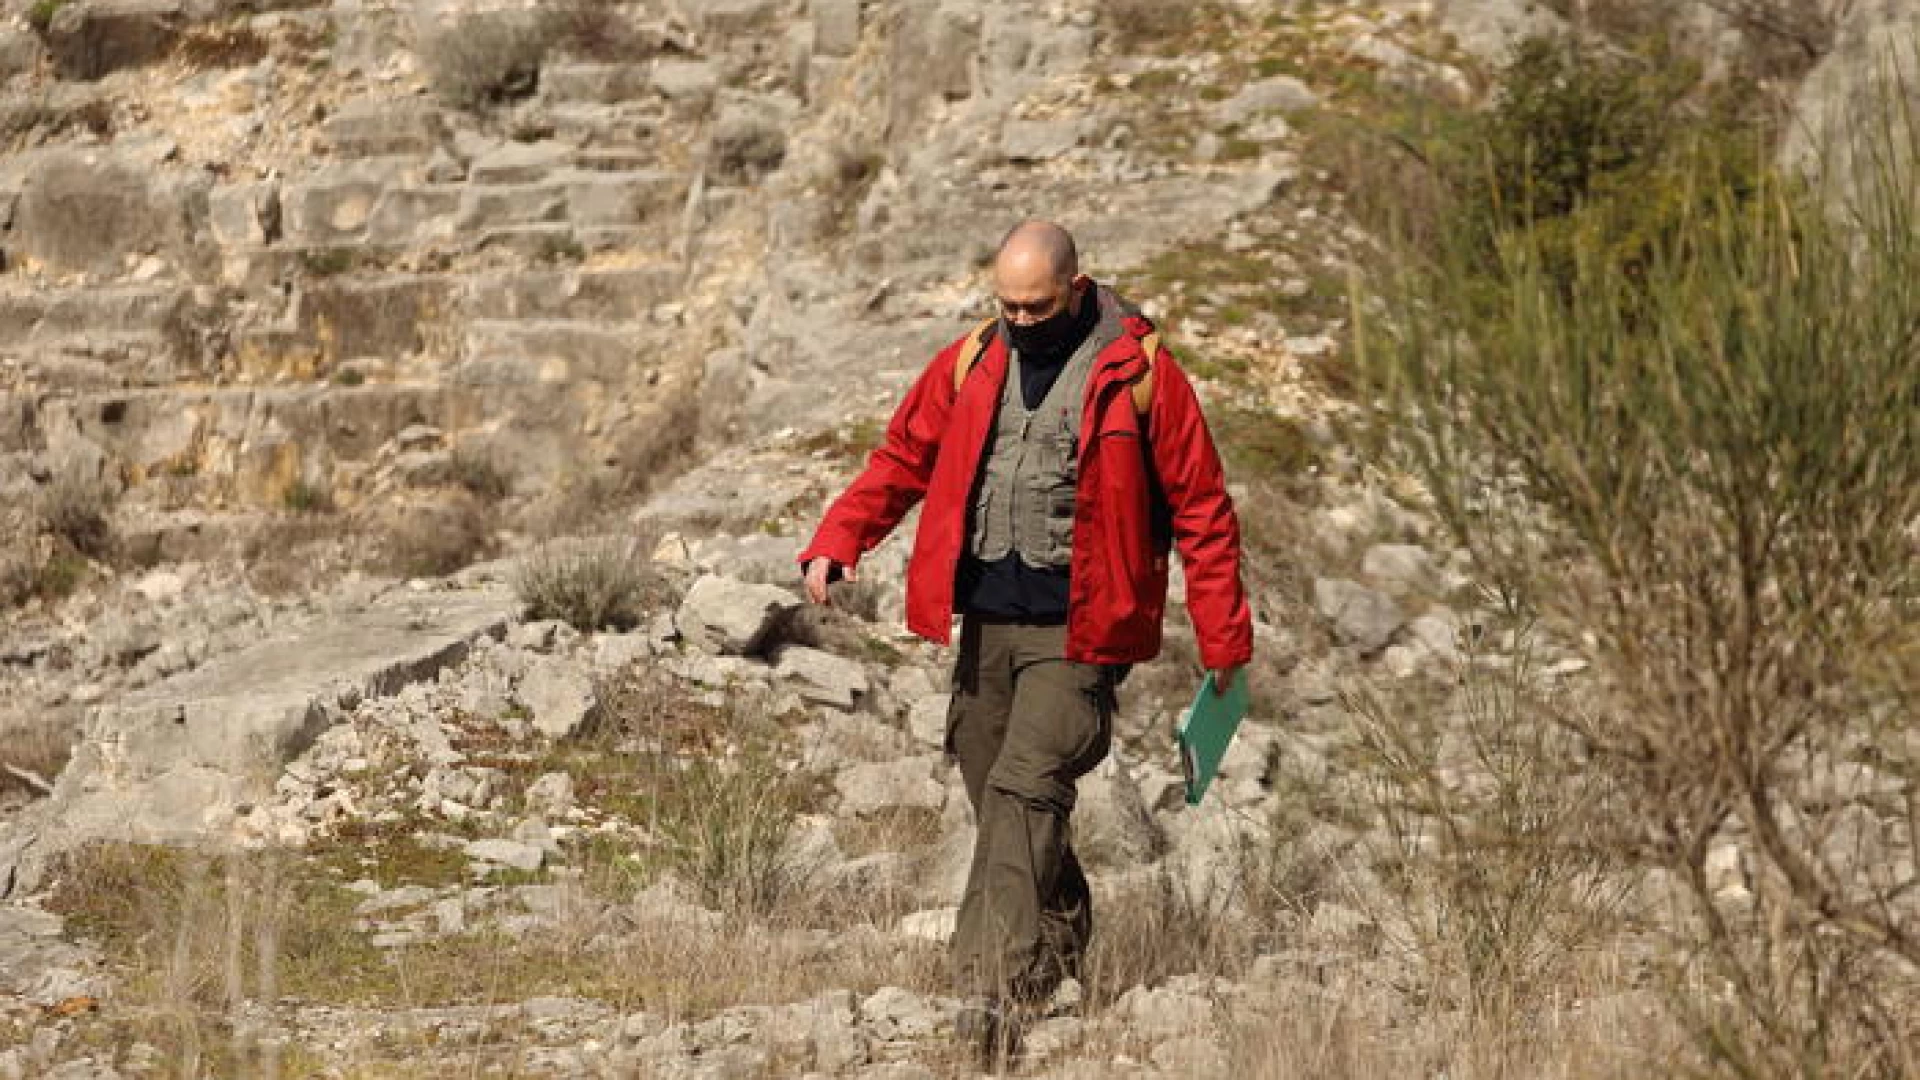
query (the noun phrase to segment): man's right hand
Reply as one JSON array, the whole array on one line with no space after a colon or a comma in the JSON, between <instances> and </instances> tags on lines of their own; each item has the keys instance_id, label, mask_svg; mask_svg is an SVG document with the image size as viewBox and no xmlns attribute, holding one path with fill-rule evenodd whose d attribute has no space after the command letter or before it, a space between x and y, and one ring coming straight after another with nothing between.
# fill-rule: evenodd
<instances>
[{"instance_id":1,"label":"man's right hand","mask_svg":"<svg viewBox=\"0 0 1920 1080\"><path fill-rule=\"evenodd\" d=\"M806 594L813 603L831 606L831 601L828 586L834 579L835 564L831 559L821 556L810 561L807 565L804 576ZM853 567L843 567L841 571L841 578L847 581L857 581L857 576Z\"/></svg>"}]
</instances>

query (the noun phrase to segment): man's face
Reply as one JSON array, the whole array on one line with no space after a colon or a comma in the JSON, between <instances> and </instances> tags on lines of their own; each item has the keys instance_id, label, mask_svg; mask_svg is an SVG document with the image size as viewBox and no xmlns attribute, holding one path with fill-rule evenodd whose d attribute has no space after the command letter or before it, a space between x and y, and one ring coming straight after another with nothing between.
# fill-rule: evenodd
<instances>
[{"instance_id":1,"label":"man's face","mask_svg":"<svg viewBox=\"0 0 1920 1080\"><path fill-rule=\"evenodd\" d=\"M1001 261L994 269L994 289L1001 314L1010 325L1027 326L1045 321L1068 307L1074 298L1072 277L1057 274L1041 260L1013 258Z\"/></svg>"}]
</instances>

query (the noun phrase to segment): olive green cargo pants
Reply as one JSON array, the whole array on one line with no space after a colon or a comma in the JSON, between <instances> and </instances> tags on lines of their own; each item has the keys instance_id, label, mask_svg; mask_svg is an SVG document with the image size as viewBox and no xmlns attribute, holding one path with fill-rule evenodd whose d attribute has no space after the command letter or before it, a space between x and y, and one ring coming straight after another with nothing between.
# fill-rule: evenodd
<instances>
[{"instance_id":1,"label":"olive green cargo pants","mask_svg":"<svg viewBox=\"0 0 1920 1080\"><path fill-rule=\"evenodd\" d=\"M1064 977L1076 977L1093 926L1089 887L1071 847L1069 822L1076 798L1076 782L1108 754L1114 708L1114 669L1065 659L1066 628L995 622L968 617L963 625L948 722L947 751L958 761L979 830L952 943L955 984L959 994L1032 1002L1046 999Z\"/></svg>"}]
</instances>

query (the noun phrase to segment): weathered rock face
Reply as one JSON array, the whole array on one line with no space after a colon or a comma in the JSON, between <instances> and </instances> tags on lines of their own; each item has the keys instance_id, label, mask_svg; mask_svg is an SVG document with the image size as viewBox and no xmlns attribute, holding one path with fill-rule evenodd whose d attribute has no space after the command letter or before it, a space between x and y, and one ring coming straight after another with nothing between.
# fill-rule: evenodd
<instances>
[{"instance_id":1,"label":"weathered rock face","mask_svg":"<svg viewBox=\"0 0 1920 1080\"><path fill-rule=\"evenodd\" d=\"M1436 0L1414 0L1419 4L1435 7L1438 25L1455 39L1462 50L1492 66L1506 60L1514 43L1528 37L1554 36L1567 30L1566 22L1545 4L1532 0Z\"/></svg>"},{"instance_id":2,"label":"weathered rock face","mask_svg":"<svg viewBox=\"0 0 1920 1080\"><path fill-rule=\"evenodd\" d=\"M186 22L182 0L81 0L58 6L48 23L46 41L58 72L63 78L93 80L122 69L155 63L170 55Z\"/></svg>"},{"instance_id":3,"label":"weathered rock face","mask_svg":"<svg viewBox=\"0 0 1920 1080\"><path fill-rule=\"evenodd\" d=\"M1855 172L1862 147L1854 141L1874 130L1865 119L1902 108L1896 73L1907 77L1906 108L1917 98L1909 77L1920 57L1920 11L1904 0L1871 0L1840 7L1831 50L1806 76L1793 100L1794 119L1780 153L1784 163L1824 176L1838 197L1851 197L1863 191Z\"/></svg>"},{"instance_id":4,"label":"weathered rock face","mask_svg":"<svg viewBox=\"0 0 1920 1080\"><path fill-rule=\"evenodd\" d=\"M356 613L299 624L254 647L101 707L89 718L86 737L49 797L0 839L0 896L33 891L49 858L84 842L101 839L156 841L197 839L208 835L270 789L281 765L306 747L329 724L334 713L365 697L391 694L457 660L476 638L500 632L516 602L504 589L394 594Z\"/></svg>"},{"instance_id":5,"label":"weathered rock face","mask_svg":"<svg viewBox=\"0 0 1920 1080\"><path fill-rule=\"evenodd\" d=\"M26 170L10 235L19 253L59 269L104 272L123 270L128 259L164 250L177 257L193 244L207 215L207 183L182 176L158 179L111 150L58 152L41 156Z\"/></svg>"}]
</instances>

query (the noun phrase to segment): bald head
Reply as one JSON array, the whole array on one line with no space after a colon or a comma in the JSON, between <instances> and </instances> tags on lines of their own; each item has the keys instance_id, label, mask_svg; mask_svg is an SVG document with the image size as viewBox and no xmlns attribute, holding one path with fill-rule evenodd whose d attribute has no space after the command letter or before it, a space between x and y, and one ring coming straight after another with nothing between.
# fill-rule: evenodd
<instances>
[{"instance_id":1,"label":"bald head","mask_svg":"<svg viewBox=\"0 0 1920 1080\"><path fill-rule=\"evenodd\" d=\"M995 259L996 274L1004 267L1019 266L1044 271L1055 277L1070 280L1079 273L1077 248L1071 234L1058 224L1040 219L1027 219L1014 226L1002 240Z\"/></svg>"},{"instance_id":2,"label":"bald head","mask_svg":"<svg viewBox=\"0 0 1920 1080\"><path fill-rule=\"evenodd\" d=\"M1003 239L993 262L993 283L1004 317L1016 325L1040 321L1065 308L1076 306L1072 286L1079 273L1077 249L1069 232L1053 222L1030 219L1015 226Z\"/></svg>"}]
</instances>

